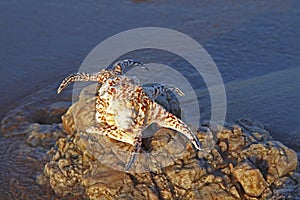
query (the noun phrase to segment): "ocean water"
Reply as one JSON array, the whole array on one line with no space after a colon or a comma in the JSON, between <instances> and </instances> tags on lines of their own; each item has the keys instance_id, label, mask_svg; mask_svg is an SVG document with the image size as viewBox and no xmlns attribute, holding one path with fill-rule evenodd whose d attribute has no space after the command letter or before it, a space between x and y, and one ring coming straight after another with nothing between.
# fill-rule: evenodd
<instances>
[{"instance_id":1,"label":"ocean water","mask_svg":"<svg viewBox=\"0 0 300 200\"><path fill-rule=\"evenodd\" d=\"M266 123L268 128L279 134L293 133L297 130L300 118L299 76L300 50L300 5L299 1L222 2L215 3L207 1L185 1L184 5L181 1L89 1L74 1L70 2L30 0L26 1L0 1L0 77L1 81L0 116L4 117L5 113L21 103L22 98L52 84L58 84L64 76L77 71L80 65L90 51L101 42L110 36L129 29L141 27L162 27L177 30L193 38L205 48L216 63L224 81L228 98L228 108L226 121L233 121L237 118L249 117L254 120ZM154 61L158 63L164 62L170 65L178 65L177 59L169 55L153 52L137 54L137 59ZM202 108L204 115L209 115L209 103L203 103ZM204 91L207 87L202 83L198 88ZM278 83L278 76L273 74L280 74L284 74ZM259 97L249 103L254 96ZM267 98L266 95L271 96L275 98ZM286 111L293 108L291 112Z\"/></svg>"},{"instance_id":2,"label":"ocean water","mask_svg":"<svg viewBox=\"0 0 300 200\"><path fill-rule=\"evenodd\" d=\"M8 112L33 96L40 94L47 95L45 91L34 94L42 89L57 87L62 79L71 73L77 72L81 64L92 49L105 39L126 30L142 27L163 27L179 31L191 37L203 46L215 62L220 72L224 82L227 100L226 109L226 122L232 122L241 118L250 119L261 123L270 131L272 136L283 141L288 137L292 137L300 132L300 1L294 0L278 1L202 1L190 0L184 1L174 0L170 1L148 0L120 1L101 0L75 1L2 0L0 4L0 89L1 93L0 104L0 120ZM52 190L46 190L37 184L35 179L43 168L42 160L45 149L33 148L36 153L24 152L27 148L23 137L5 138L0 135L0 195L0 199L51 199L56 198ZM211 112L210 98L206 85L202 79L189 74L189 64L177 56L166 52L146 50L130 54L133 58L146 62L153 62L176 67L187 71L187 75L198 96L201 119L209 119ZM182 86L174 75L158 68L150 68L157 78L165 82L177 82L183 91L189 91L188 87ZM56 102L66 94L57 96L53 89L48 89L48 95ZM192 120L195 116L185 112ZM26 156L33 154L33 158Z\"/></svg>"}]
</instances>

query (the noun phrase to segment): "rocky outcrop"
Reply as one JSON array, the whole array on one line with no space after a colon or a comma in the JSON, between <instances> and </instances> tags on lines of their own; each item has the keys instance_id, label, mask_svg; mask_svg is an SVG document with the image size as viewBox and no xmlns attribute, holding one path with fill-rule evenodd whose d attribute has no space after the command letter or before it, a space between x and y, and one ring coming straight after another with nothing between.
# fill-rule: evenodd
<instances>
[{"instance_id":1,"label":"rocky outcrop","mask_svg":"<svg viewBox=\"0 0 300 200\"><path fill-rule=\"evenodd\" d=\"M87 98L81 97L79 101L71 106L62 118L63 129L69 135L56 141L56 147L47 152L53 157L45 166L43 172L38 178L39 184L50 185L57 195L71 195L84 197L88 199L265 199L292 198L294 194L300 194L298 184L300 180L299 175L296 171L298 163L296 152L279 142L273 141L268 132L258 125L246 120L240 120L234 125L220 126L216 124L203 123L197 134L207 151L196 152L188 141L184 137L172 130L150 127L147 133L154 133L143 139L143 149L130 173L125 173L123 169L127 160L131 146L104 136L86 134L85 129L94 123L94 98Z\"/></svg>"},{"instance_id":2,"label":"rocky outcrop","mask_svg":"<svg viewBox=\"0 0 300 200\"><path fill-rule=\"evenodd\" d=\"M1 197L5 199L151 199L297 199L300 195L300 177L296 171L298 162L295 152L281 143L273 140L267 131L258 124L245 120L240 120L234 125L228 125L220 126L204 122L197 134L207 151L195 152L191 144L180 134L168 129L160 129L153 125L144 131L143 148L130 173L125 173L123 169L132 147L104 136L88 135L84 130L94 123L94 94L87 87L81 94L79 101L67 109L71 104L71 92L67 90L65 97L58 99L47 97L48 90L30 96L27 101L7 114L1 123L0 149L1 155L0 176L3 181L1 185L3 193ZM167 94L158 101L168 109L179 116L181 111L175 99L171 94ZM288 144L297 144L298 138L294 137ZM37 184L35 178L39 174Z\"/></svg>"}]
</instances>

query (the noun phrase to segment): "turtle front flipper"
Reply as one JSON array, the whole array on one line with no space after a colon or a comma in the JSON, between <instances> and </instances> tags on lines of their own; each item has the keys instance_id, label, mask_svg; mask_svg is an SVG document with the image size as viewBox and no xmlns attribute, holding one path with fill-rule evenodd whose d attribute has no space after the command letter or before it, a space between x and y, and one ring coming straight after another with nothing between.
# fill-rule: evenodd
<instances>
[{"instance_id":1,"label":"turtle front flipper","mask_svg":"<svg viewBox=\"0 0 300 200\"><path fill-rule=\"evenodd\" d=\"M102 70L102 71L93 74L81 73L75 73L70 75L63 80L60 85L57 91L58 94L65 88L70 84L73 82L89 82L89 81L93 82L97 82L101 84L102 84L108 79L116 76L114 72L106 70Z\"/></svg>"},{"instance_id":2,"label":"turtle front flipper","mask_svg":"<svg viewBox=\"0 0 300 200\"><path fill-rule=\"evenodd\" d=\"M65 78L61 83L57 91L58 94L65 88L70 84L73 82L80 82L97 81L98 79L98 73L94 74L80 73L74 73Z\"/></svg>"}]
</instances>

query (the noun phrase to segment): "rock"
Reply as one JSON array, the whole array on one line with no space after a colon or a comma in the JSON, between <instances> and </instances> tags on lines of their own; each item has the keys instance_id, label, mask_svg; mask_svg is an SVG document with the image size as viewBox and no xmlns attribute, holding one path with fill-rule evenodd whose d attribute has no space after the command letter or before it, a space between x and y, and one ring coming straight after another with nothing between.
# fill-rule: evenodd
<instances>
[{"instance_id":1,"label":"rock","mask_svg":"<svg viewBox=\"0 0 300 200\"><path fill-rule=\"evenodd\" d=\"M259 125L247 120L239 120L236 124L223 126L207 124L199 129L197 134L207 151L195 152L189 141L178 133L169 129L159 129L155 127L150 128L154 133L143 139L142 153L140 153L130 173L125 173L123 170L131 150L132 146L109 138L104 136L87 134L84 130L93 123L93 115L94 97L86 98L82 95L78 102L72 105L62 118L64 130L70 134L65 138L60 138L56 143L56 147L48 152L53 158L45 166L44 171L38 179L41 184L49 184L56 194L62 196L69 194L90 199L225 199L267 199L280 196L289 196L293 188L297 186L299 175L296 171L298 162L296 153L281 143L272 140L268 132ZM211 131L214 133L216 141L212 138Z\"/></svg>"},{"instance_id":2,"label":"rock","mask_svg":"<svg viewBox=\"0 0 300 200\"><path fill-rule=\"evenodd\" d=\"M191 198L187 197L186 199L222 199L231 200L240 199L238 198L237 198L233 195L229 193L223 189L217 184L211 184L207 186L204 186L200 189L199 189L197 193L193 193L190 197Z\"/></svg>"},{"instance_id":3,"label":"rock","mask_svg":"<svg viewBox=\"0 0 300 200\"><path fill-rule=\"evenodd\" d=\"M27 132L23 129L30 129L31 124L36 123L34 124L49 125L56 124L61 122L61 116L66 112L67 108L71 103L70 101L63 101L54 103L50 103L45 99L44 103L42 99L37 101L33 100L18 107L8 113L1 122L1 134L6 137L12 137L27 134Z\"/></svg>"},{"instance_id":4,"label":"rock","mask_svg":"<svg viewBox=\"0 0 300 200\"><path fill-rule=\"evenodd\" d=\"M274 180L286 175L290 172L296 170L298 165L297 156L296 152L290 149L281 143L277 141L270 141L265 144L254 144L250 145L248 149L244 150L243 153L260 169L267 172L268 176L267 175L267 180L270 185Z\"/></svg>"},{"instance_id":5,"label":"rock","mask_svg":"<svg viewBox=\"0 0 300 200\"><path fill-rule=\"evenodd\" d=\"M250 162L246 161L239 163L233 170L233 175L234 177L241 185L246 194L253 197L259 197L268 186L268 185L265 180L259 169L255 168Z\"/></svg>"},{"instance_id":6,"label":"rock","mask_svg":"<svg viewBox=\"0 0 300 200\"><path fill-rule=\"evenodd\" d=\"M45 164L50 161L52 156L51 151L54 152L57 150L49 150L54 146L58 139L66 136L61 127L61 117L71 104L71 95L70 90L59 97L56 93L57 83L49 86L33 93L15 102L20 105L8 112L1 122L0 135L0 169L0 175L1 199L62 199L57 197L51 188L49 178L39 176L38 181L44 184L42 188L36 181L37 177L45 167ZM74 195L70 196L67 195L62 198L65 200L75 200ZM77 200L82 199L82 196Z\"/></svg>"},{"instance_id":7,"label":"rock","mask_svg":"<svg viewBox=\"0 0 300 200\"><path fill-rule=\"evenodd\" d=\"M24 133L28 135L26 141L26 143L32 146L32 147L36 147L41 146L47 149L49 149L54 146L56 142L60 137L64 137L65 136L61 130L60 126L56 124L49 125L47 124L43 124L33 123L28 126L24 131Z\"/></svg>"}]
</instances>

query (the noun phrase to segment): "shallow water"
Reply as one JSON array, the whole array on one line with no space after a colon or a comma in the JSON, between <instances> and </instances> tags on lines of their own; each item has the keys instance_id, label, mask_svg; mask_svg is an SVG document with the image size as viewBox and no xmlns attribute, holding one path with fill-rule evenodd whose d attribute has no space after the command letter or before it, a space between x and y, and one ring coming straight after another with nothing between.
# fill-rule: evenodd
<instances>
[{"instance_id":1,"label":"shallow water","mask_svg":"<svg viewBox=\"0 0 300 200\"><path fill-rule=\"evenodd\" d=\"M300 104L299 81L300 73L299 69L300 57L300 1L230 2L216 4L209 2L185 1L184 5L179 1L131 1L113 2L108 0L83 2L79 1L67 3L56 0L42 2L35 0L26 1L0 1L0 76L1 82L0 89L2 93L0 100L0 119L4 116L6 112L24 102L23 98L49 85L58 85L63 77L77 70L88 53L103 40L117 33L133 28L149 26L163 27L173 29L185 33L200 43L209 53L217 65L226 84L228 107L226 121L234 121L238 118L248 118L261 122L278 138L283 138L288 134L299 134ZM17 142L20 146L9 148L11 140L0 138L1 157L0 164L1 177L8 177L21 171L20 166L21 161L12 160L23 156L13 154L24 146L20 137ZM137 59L147 62L163 63L172 66L189 66L186 62L171 54L154 51L147 51L139 53L133 53ZM203 80L190 79L196 85L201 101L200 108L202 117L209 118L210 112L210 104ZM34 184L34 174L29 174L28 181L23 178L23 185L29 185ZM0 178L1 192L6 190L4 182ZM20 171L5 171L10 166ZM49 96L54 95L55 91L51 89ZM6 199L11 199L7 191ZM18 190L14 190L12 194L17 194ZM35 168L42 167L37 164ZM165 74L160 75L163 79ZM14 180L10 180L14 185Z\"/></svg>"},{"instance_id":2,"label":"shallow water","mask_svg":"<svg viewBox=\"0 0 300 200\"><path fill-rule=\"evenodd\" d=\"M199 42L210 54L216 63L222 75L225 82L234 81L262 75L268 73L285 69L298 67L300 59L299 18L300 7L298 1L254 2L227 3L215 4L208 2L198 3L194 1L186 1L183 7L179 1L166 2L154 1L127 1L123 2L97 1L64 3L59 1L43 2L31 0L21 2L1 1L0 8L1 29L0 34L1 52L0 56L1 64L0 72L2 97L0 100L1 114L18 103L18 99L59 80L64 76L77 70L86 55L99 43L108 37L125 30L138 27L153 26L171 28L187 34ZM144 55L140 60L146 60L151 58L157 62L163 62L166 58L159 55ZM174 65L172 58L168 58L168 65Z\"/></svg>"}]
</instances>

